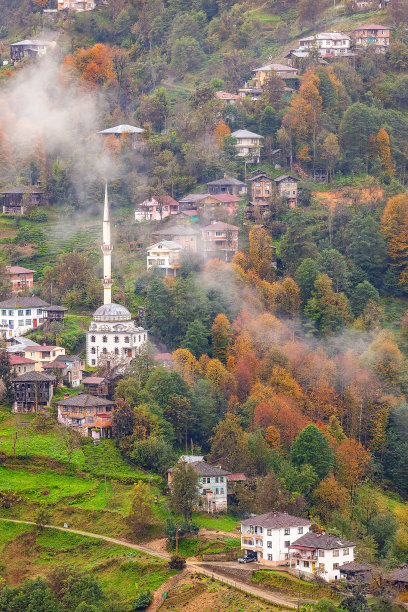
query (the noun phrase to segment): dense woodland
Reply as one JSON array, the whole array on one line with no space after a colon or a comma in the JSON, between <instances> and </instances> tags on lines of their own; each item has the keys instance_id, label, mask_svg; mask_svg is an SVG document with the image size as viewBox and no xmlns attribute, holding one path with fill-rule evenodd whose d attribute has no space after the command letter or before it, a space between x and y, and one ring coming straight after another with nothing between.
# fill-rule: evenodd
<instances>
[{"instance_id":1,"label":"dense woodland","mask_svg":"<svg viewBox=\"0 0 408 612\"><path fill-rule=\"evenodd\" d=\"M91 312L101 302L99 255L94 244L54 256L48 248L48 222L59 215L78 221L99 215L104 176L108 174L117 224L114 299L131 307L144 304L151 339L173 353L175 372L153 367L153 347L149 345L116 386L115 436L121 453L132 464L163 476L185 448L250 478L237 488L232 511L238 516L278 509L312 517L322 528L359 542L359 560L391 568L408 561L408 505L393 506L388 501L408 499L408 191L408 0L391 0L387 10L357 14L352 2L334 10L325 0L279 0L236 2L229 0L112 0L87 13L48 18L40 11L53 3L46 0L1 0L0 54L6 59L9 41L43 33L59 42L52 58L42 64L0 68L0 186L42 183L51 206L33 211L18 225L16 237L1 239L0 294L8 294L4 264L42 262L37 280L38 292L70 307L75 312ZM271 151L281 148L284 168L300 176L300 203L291 211L281 198L273 197L266 217L251 224L242 215L230 220L240 226L240 249L232 263L185 261L178 279L168 279L144 270L144 254L130 254L128 246L149 231L128 227L135 204L148 195L185 195L226 172L243 179L245 171L230 133L241 126L265 136L260 167L276 174ZM364 21L394 25L388 53L361 52L353 62L341 59L322 66L312 54L301 70L295 90L288 97L281 77L272 76L259 100L242 99L234 106L225 106L214 96L216 89L234 92L251 78L251 69L271 56L281 57L302 33L333 29L349 31ZM127 139L98 141L97 130L125 122L145 128L143 154L131 148ZM84 332L67 336L70 350L80 350ZM269 29L258 30L256 15L270 16ZM325 171L329 183L313 183L314 169ZM29 90L33 98L26 108L15 101ZM128 261L138 256L142 262L135 273ZM391 610L388 600L376 610ZM51 110L45 119L37 107ZM61 330L50 330L49 341ZM272 247L278 249L275 268Z\"/></svg>"}]
</instances>

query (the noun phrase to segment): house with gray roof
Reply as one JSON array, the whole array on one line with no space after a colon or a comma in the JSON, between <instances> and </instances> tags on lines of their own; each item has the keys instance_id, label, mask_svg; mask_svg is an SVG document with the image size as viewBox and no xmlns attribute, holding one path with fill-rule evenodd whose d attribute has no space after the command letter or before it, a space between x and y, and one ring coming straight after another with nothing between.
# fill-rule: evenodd
<instances>
[{"instance_id":1,"label":"house with gray roof","mask_svg":"<svg viewBox=\"0 0 408 612\"><path fill-rule=\"evenodd\" d=\"M13 381L14 402L13 407L13 411L19 413L38 413L42 411L50 405L53 395L54 384L56 379L54 375L36 371L29 371L17 376Z\"/></svg>"},{"instance_id":2,"label":"house with gray roof","mask_svg":"<svg viewBox=\"0 0 408 612\"><path fill-rule=\"evenodd\" d=\"M211 195L215 195L223 193L228 193L237 196L242 196L247 194L247 187L246 183L228 175L224 174L222 178L211 181L207 183L208 194L204 195L207 197L209 193Z\"/></svg>"},{"instance_id":3,"label":"house with gray roof","mask_svg":"<svg viewBox=\"0 0 408 612\"><path fill-rule=\"evenodd\" d=\"M80 394L58 401L58 421L64 425L77 431L84 436L91 436L98 441L101 438L108 438L112 437L112 411L115 403L101 396L95 396L85 393Z\"/></svg>"},{"instance_id":4,"label":"house with gray roof","mask_svg":"<svg viewBox=\"0 0 408 612\"><path fill-rule=\"evenodd\" d=\"M237 156L245 158L250 163L260 163L260 158L263 136L245 129L240 129L231 133L231 136L236 139Z\"/></svg>"},{"instance_id":5,"label":"house with gray roof","mask_svg":"<svg viewBox=\"0 0 408 612\"><path fill-rule=\"evenodd\" d=\"M197 492L197 504L210 513L218 512L227 510L227 481L229 472L217 466L206 463L204 460L194 461L186 460L184 462L192 466L197 473L199 478L199 482ZM178 466L168 469L168 483L171 489L172 477L172 473Z\"/></svg>"},{"instance_id":6,"label":"house with gray roof","mask_svg":"<svg viewBox=\"0 0 408 612\"><path fill-rule=\"evenodd\" d=\"M340 579L340 567L354 561L354 555L355 543L339 537L322 533L308 532L290 544L290 564L300 572L312 574L317 574L328 581L334 581Z\"/></svg>"},{"instance_id":7,"label":"house with gray roof","mask_svg":"<svg viewBox=\"0 0 408 612\"><path fill-rule=\"evenodd\" d=\"M49 306L47 302L35 296L30 297L14 297L0 302L0 337L7 340L13 337L23 335L29 331L38 327L44 322L44 307Z\"/></svg>"}]
</instances>

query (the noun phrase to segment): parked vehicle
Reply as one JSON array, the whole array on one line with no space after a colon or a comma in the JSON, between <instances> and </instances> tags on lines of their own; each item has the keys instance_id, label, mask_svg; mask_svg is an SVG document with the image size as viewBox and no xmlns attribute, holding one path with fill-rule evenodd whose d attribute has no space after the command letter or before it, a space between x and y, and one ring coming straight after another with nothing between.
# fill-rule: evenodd
<instances>
[{"instance_id":1,"label":"parked vehicle","mask_svg":"<svg viewBox=\"0 0 408 612\"><path fill-rule=\"evenodd\" d=\"M246 554L242 557L238 558L238 563L246 563L255 562L257 559L256 555L252 554Z\"/></svg>"}]
</instances>

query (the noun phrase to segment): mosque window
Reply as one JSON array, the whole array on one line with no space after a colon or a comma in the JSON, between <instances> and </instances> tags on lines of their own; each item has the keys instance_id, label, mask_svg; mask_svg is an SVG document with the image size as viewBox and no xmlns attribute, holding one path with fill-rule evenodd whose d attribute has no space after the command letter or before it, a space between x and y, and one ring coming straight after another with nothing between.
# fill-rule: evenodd
<instances>
[{"instance_id":1,"label":"mosque window","mask_svg":"<svg viewBox=\"0 0 408 612\"><path fill-rule=\"evenodd\" d=\"M127 335L125 338L125 343L129 343L129 338Z\"/></svg>"},{"instance_id":2,"label":"mosque window","mask_svg":"<svg viewBox=\"0 0 408 612\"><path fill-rule=\"evenodd\" d=\"M119 348L116 347L115 350L115 355L119 355Z\"/></svg>"},{"instance_id":3,"label":"mosque window","mask_svg":"<svg viewBox=\"0 0 408 612\"><path fill-rule=\"evenodd\" d=\"M102 340L105 344L107 341L107 336L103 336Z\"/></svg>"},{"instance_id":4,"label":"mosque window","mask_svg":"<svg viewBox=\"0 0 408 612\"><path fill-rule=\"evenodd\" d=\"M91 348L91 353L94 354L96 353L96 348L94 347Z\"/></svg>"},{"instance_id":5,"label":"mosque window","mask_svg":"<svg viewBox=\"0 0 408 612\"><path fill-rule=\"evenodd\" d=\"M106 347L104 347L102 352L104 353L102 354L106 354L107 352L107 351Z\"/></svg>"},{"instance_id":6,"label":"mosque window","mask_svg":"<svg viewBox=\"0 0 408 612\"><path fill-rule=\"evenodd\" d=\"M115 336L114 341L115 343L119 343L119 337L117 336Z\"/></svg>"},{"instance_id":7,"label":"mosque window","mask_svg":"<svg viewBox=\"0 0 408 612\"><path fill-rule=\"evenodd\" d=\"M91 342L95 342L95 336L91 336Z\"/></svg>"}]
</instances>

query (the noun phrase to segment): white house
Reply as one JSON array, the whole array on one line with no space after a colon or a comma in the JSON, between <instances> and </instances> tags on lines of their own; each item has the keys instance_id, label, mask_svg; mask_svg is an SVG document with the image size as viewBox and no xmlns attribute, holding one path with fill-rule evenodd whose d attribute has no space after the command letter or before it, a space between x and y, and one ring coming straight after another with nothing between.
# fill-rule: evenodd
<instances>
[{"instance_id":1,"label":"white house","mask_svg":"<svg viewBox=\"0 0 408 612\"><path fill-rule=\"evenodd\" d=\"M351 38L345 34L336 32L330 32L326 33L319 33L309 37L304 38L299 41L300 48L309 51L314 47L319 50L319 55L323 57L332 56L338 56L349 52L351 45Z\"/></svg>"},{"instance_id":2,"label":"white house","mask_svg":"<svg viewBox=\"0 0 408 612\"><path fill-rule=\"evenodd\" d=\"M184 247L176 242L165 240L161 241L147 248L147 269L155 267L164 270L166 276L177 276L177 273L181 265L181 254Z\"/></svg>"},{"instance_id":3,"label":"white house","mask_svg":"<svg viewBox=\"0 0 408 612\"><path fill-rule=\"evenodd\" d=\"M4 340L13 337L23 335L29 331L38 327L44 322L45 315L43 309L44 306L49 306L48 303L37 297L14 297L0 302L0 334Z\"/></svg>"},{"instance_id":4,"label":"white house","mask_svg":"<svg viewBox=\"0 0 408 612\"><path fill-rule=\"evenodd\" d=\"M73 10L77 12L80 12L92 10L95 8L95 0L58 0L58 10L62 10L66 9L69 10Z\"/></svg>"},{"instance_id":5,"label":"white house","mask_svg":"<svg viewBox=\"0 0 408 612\"><path fill-rule=\"evenodd\" d=\"M340 578L340 569L342 565L354 561L354 553L355 543L325 533L317 534L319 533L308 532L290 544L290 565L301 572L313 574L316 573L328 581L336 580Z\"/></svg>"},{"instance_id":6,"label":"white house","mask_svg":"<svg viewBox=\"0 0 408 612\"><path fill-rule=\"evenodd\" d=\"M222 511L227 511L227 484L228 472L216 466L208 464L204 460L195 461L191 461L185 456L186 463L189 463L199 475L199 484L197 494L197 503L210 513ZM168 469L168 483L171 488L172 476L172 472L174 468Z\"/></svg>"},{"instance_id":7,"label":"white house","mask_svg":"<svg viewBox=\"0 0 408 612\"><path fill-rule=\"evenodd\" d=\"M267 565L275 566L289 560L290 546L300 536L309 532L312 521L302 518L292 516L284 512L273 512L251 517L241 521L241 548L247 553L249 552L256 555L258 562Z\"/></svg>"},{"instance_id":8,"label":"white house","mask_svg":"<svg viewBox=\"0 0 408 612\"><path fill-rule=\"evenodd\" d=\"M230 134L236 139L237 156L244 157L250 162L255 163L259 163L260 159L260 152L262 144L261 141L264 137L245 129L239 129Z\"/></svg>"}]
</instances>

